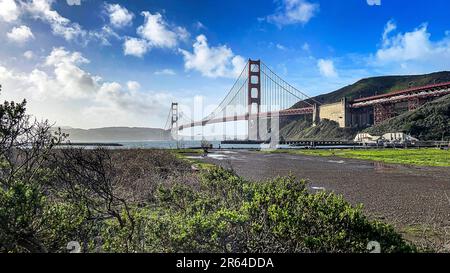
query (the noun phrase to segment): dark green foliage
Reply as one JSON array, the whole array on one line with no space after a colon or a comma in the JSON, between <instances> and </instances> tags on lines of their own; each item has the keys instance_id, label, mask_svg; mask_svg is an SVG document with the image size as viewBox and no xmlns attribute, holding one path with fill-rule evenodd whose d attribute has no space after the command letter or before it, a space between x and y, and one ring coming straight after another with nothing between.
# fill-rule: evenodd
<instances>
[{"instance_id":1,"label":"dark green foliage","mask_svg":"<svg viewBox=\"0 0 450 273\"><path fill-rule=\"evenodd\" d=\"M407 112L386 121L380 124L367 129L366 132L377 135L389 132L400 131L407 133L421 140L450 140L450 94L444 97L428 103L412 112Z\"/></svg>"},{"instance_id":2,"label":"dark green foliage","mask_svg":"<svg viewBox=\"0 0 450 273\"><path fill-rule=\"evenodd\" d=\"M233 172L218 168L214 168L204 172L198 185L187 186L182 183L160 187L156 204L135 212L140 215L141 225L144 229L142 240L139 241L140 251L175 252L365 252L369 241L379 241L383 252L407 252L414 251L413 247L406 243L389 225L370 220L364 216L360 207L354 208L341 197L328 193L309 194L305 181L299 181L292 177L277 178L266 182L248 182L237 176ZM120 245L120 232L116 231L105 237L109 250L124 250L113 248ZM109 231L118 227L110 223Z\"/></svg>"}]
</instances>

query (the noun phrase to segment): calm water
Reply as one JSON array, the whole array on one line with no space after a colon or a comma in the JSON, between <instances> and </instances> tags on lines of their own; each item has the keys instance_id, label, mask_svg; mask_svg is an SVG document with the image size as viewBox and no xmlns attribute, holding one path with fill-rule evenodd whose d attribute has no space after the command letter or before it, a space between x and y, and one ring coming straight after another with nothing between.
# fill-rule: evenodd
<instances>
[{"instance_id":1,"label":"calm water","mask_svg":"<svg viewBox=\"0 0 450 273\"><path fill-rule=\"evenodd\" d=\"M121 146L102 146L104 147L114 149L162 149L193 148L201 148L201 141L195 141L179 141L178 143L175 141L146 141L124 142L113 142L123 145ZM271 148L269 144L221 144L221 141L208 141L208 143L212 144L215 149L221 148L222 149L269 149ZM277 145L276 148L287 149L294 149L309 148L306 146L297 146L281 145ZM324 146L316 147L316 149L330 149L349 148L349 146ZM91 149L97 147L94 145L87 145L85 148ZM353 148L363 148L360 146L356 146Z\"/></svg>"},{"instance_id":2,"label":"calm water","mask_svg":"<svg viewBox=\"0 0 450 273\"><path fill-rule=\"evenodd\" d=\"M165 149L188 148L197 148L201 147L201 141L179 141L178 143L175 141L146 141L142 142L119 142L117 143L124 145L116 148L121 149L131 149L135 148L148 149L154 148ZM212 148L235 149L254 149L261 148L261 145L247 144L223 144L219 141L207 141L214 146Z\"/></svg>"}]
</instances>

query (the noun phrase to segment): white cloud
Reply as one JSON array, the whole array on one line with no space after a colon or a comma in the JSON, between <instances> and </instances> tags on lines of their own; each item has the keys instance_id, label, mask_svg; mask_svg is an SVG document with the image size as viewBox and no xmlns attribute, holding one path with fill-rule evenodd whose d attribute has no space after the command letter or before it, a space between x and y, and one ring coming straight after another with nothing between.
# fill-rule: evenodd
<instances>
[{"instance_id":1,"label":"white cloud","mask_svg":"<svg viewBox=\"0 0 450 273\"><path fill-rule=\"evenodd\" d=\"M19 43L24 43L34 38L34 36L31 30L28 26L22 25L23 26L15 27L11 30L11 31L7 33L7 37L12 41Z\"/></svg>"},{"instance_id":2,"label":"white cloud","mask_svg":"<svg viewBox=\"0 0 450 273\"><path fill-rule=\"evenodd\" d=\"M141 13L145 18L144 24L137 29L137 33L143 38L147 40L152 47L168 48L172 48L176 46L180 40L186 40L189 36L189 34L185 28L177 26L175 27L170 27L168 23L164 20L161 14L157 13L153 14L147 11Z\"/></svg>"},{"instance_id":3,"label":"white cloud","mask_svg":"<svg viewBox=\"0 0 450 273\"><path fill-rule=\"evenodd\" d=\"M319 9L319 4L309 2L305 0L280 0L281 5L278 7L277 12L271 15L267 16L267 21L275 24L280 27L285 25L298 24L306 24L315 16Z\"/></svg>"},{"instance_id":4,"label":"white cloud","mask_svg":"<svg viewBox=\"0 0 450 273\"><path fill-rule=\"evenodd\" d=\"M164 70L155 71L154 74L157 75L172 75L170 76L176 75L176 72L171 69L162 69Z\"/></svg>"},{"instance_id":5,"label":"white cloud","mask_svg":"<svg viewBox=\"0 0 450 273\"><path fill-rule=\"evenodd\" d=\"M30 13L33 18L38 19L50 25L54 34L63 37L65 40L70 41L76 40L83 43L88 33L77 23L73 23L68 19L60 15L57 11L53 10L51 6L54 2L54 0L31 0L31 1L23 3L25 9Z\"/></svg>"},{"instance_id":6,"label":"white cloud","mask_svg":"<svg viewBox=\"0 0 450 273\"><path fill-rule=\"evenodd\" d=\"M62 96L72 98L76 98L85 97L94 92L97 86L97 83L95 78L87 72L80 68L79 66L90 62L78 52L70 52L61 47L59 48L54 48L48 57L46 58L45 65L52 68L55 76L55 85L60 86L60 90L56 91Z\"/></svg>"},{"instance_id":7,"label":"white cloud","mask_svg":"<svg viewBox=\"0 0 450 273\"><path fill-rule=\"evenodd\" d=\"M396 30L397 27L394 21L393 20L389 20L385 26L384 31L382 36L383 46L387 46L388 45L387 43L391 41L388 39L388 35L395 30Z\"/></svg>"},{"instance_id":8,"label":"white cloud","mask_svg":"<svg viewBox=\"0 0 450 273\"><path fill-rule=\"evenodd\" d=\"M202 22L198 21L197 21L194 26L197 30L207 29L206 28L206 27Z\"/></svg>"},{"instance_id":9,"label":"white cloud","mask_svg":"<svg viewBox=\"0 0 450 273\"><path fill-rule=\"evenodd\" d=\"M334 62L331 60L320 59L317 61L317 65L320 72L322 76L329 78L334 78L338 77L338 74L334 66Z\"/></svg>"},{"instance_id":10,"label":"white cloud","mask_svg":"<svg viewBox=\"0 0 450 273\"><path fill-rule=\"evenodd\" d=\"M142 57L149 49L149 46L146 40L137 38L126 38L126 39L123 46L124 54L138 57Z\"/></svg>"},{"instance_id":11,"label":"white cloud","mask_svg":"<svg viewBox=\"0 0 450 273\"><path fill-rule=\"evenodd\" d=\"M33 51L29 50L25 52L24 52L23 56L27 59L29 60L34 58L34 54Z\"/></svg>"},{"instance_id":12,"label":"white cloud","mask_svg":"<svg viewBox=\"0 0 450 273\"><path fill-rule=\"evenodd\" d=\"M302 45L302 49L305 51L310 51L310 45L306 42Z\"/></svg>"},{"instance_id":13,"label":"white cloud","mask_svg":"<svg viewBox=\"0 0 450 273\"><path fill-rule=\"evenodd\" d=\"M119 28L131 25L134 17L134 14L118 4L106 4L105 7L107 13L109 17L111 23L114 27Z\"/></svg>"},{"instance_id":14,"label":"white cloud","mask_svg":"<svg viewBox=\"0 0 450 273\"><path fill-rule=\"evenodd\" d=\"M2 20L6 22L12 22L18 19L18 17L20 13L20 11L15 2L15 0L0 0L0 21Z\"/></svg>"},{"instance_id":15,"label":"white cloud","mask_svg":"<svg viewBox=\"0 0 450 273\"><path fill-rule=\"evenodd\" d=\"M37 66L46 70L36 69L29 73L16 71L0 65L0 81L3 85L2 98L18 101L27 98L29 113L34 115L38 118L48 118L51 122L55 122L59 125L65 125L82 128L112 126L160 126L164 123L167 116L168 106L175 98L167 92L162 93L154 92L142 92L137 89L138 83L130 81L124 88L119 82L110 82L104 81L99 77L91 74L81 67L89 61L78 52L71 52L62 47L54 48L42 64Z\"/></svg>"},{"instance_id":16,"label":"white cloud","mask_svg":"<svg viewBox=\"0 0 450 273\"><path fill-rule=\"evenodd\" d=\"M21 6L22 10L36 20L39 20L49 25L54 35L62 37L67 41L74 41L79 43L85 47L90 41L97 41L102 45L110 45L109 39L113 37L120 40L122 38L108 26L103 26L101 29L88 31L82 28L79 24L68 19L62 16L56 11L52 7L56 0L30 0L25 2L21 1ZM79 1L81 5L81 0L71 2L75 6Z\"/></svg>"},{"instance_id":17,"label":"white cloud","mask_svg":"<svg viewBox=\"0 0 450 273\"><path fill-rule=\"evenodd\" d=\"M81 0L66 0L67 4L71 6L75 5L79 5L77 6L81 5Z\"/></svg>"},{"instance_id":18,"label":"white cloud","mask_svg":"<svg viewBox=\"0 0 450 273\"><path fill-rule=\"evenodd\" d=\"M179 50L184 55L185 67L188 70L197 70L203 75L209 77L237 77L244 67L246 62L243 57L234 54L231 49L226 46L209 47L207 39L204 35L199 35L196 39L196 41L193 46L193 53L182 49Z\"/></svg>"},{"instance_id":19,"label":"white cloud","mask_svg":"<svg viewBox=\"0 0 450 273\"><path fill-rule=\"evenodd\" d=\"M140 57L144 56L147 52L153 48L174 48L178 45L180 41L186 41L191 34L183 27L171 25L165 21L161 14L157 13L153 14L147 11L145 11L140 14L144 17L144 24L137 28L137 33L140 38L132 37L128 37L126 38L123 46L125 55L130 55Z\"/></svg>"},{"instance_id":20,"label":"white cloud","mask_svg":"<svg viewBox=\"0 0 450 273\"><path fill-rule=\"evenodd\" d=\"M277 49L285 51L283 50L287 50L287 49L284 45L280 44L276 44Z\"/></svg>"},{"instance_id":21,"label":"white cloud","mask_svg":"<svg viewBox=\"0 0 450 273\"><path fill-rule=\"evenodd\" d=\"M121 40L123 38L118 34L109 26L105 25L100 30L92 31L89 32L89 38L91 38L99 41L102 45L107 46L111 45L110 40L111 37Z\"/></svg>"},{"instance_id":22,"label":"white cloud","mask_svg":"<svg viewBox=\"0 0 450 273\"><path fill-rule=\"evenodd\" d=\"M129 91L136 91L140 89L141 88L141 84L140 86L139 82L133 81L128 81L127 83L127 87Z\"/></svg>"},{"instance_id":23,"label":"white cloud","mask_svg":"<svg viewBox=\"0 0 450 273\"><path fill-rule=\"evenodd\" d=\"M380 6L381 4L381 0L366 0L367 4L371 6L375 6L373 5Z\"/></svg>"},{"instance_id":24,"label":"white cloud","mask_svg":"<svg viewBox=\"0 0 450 273\"><path fill-rule=\"evenodd\" d=\"M448 64L450 61L450 37L446 36L442 39L438 41L432 41L427 24L422 24L422 25L410 32L400 33L391 37L385 31L382 38L383 40L381 48L376 52L375 61L377 65L390 65L401 68L405 71L416 72L428 71L433 70L448 69ZM388 22L386 29L396 29L393 27L388 27L390 23Z\"/></svg>"}]
</instances>

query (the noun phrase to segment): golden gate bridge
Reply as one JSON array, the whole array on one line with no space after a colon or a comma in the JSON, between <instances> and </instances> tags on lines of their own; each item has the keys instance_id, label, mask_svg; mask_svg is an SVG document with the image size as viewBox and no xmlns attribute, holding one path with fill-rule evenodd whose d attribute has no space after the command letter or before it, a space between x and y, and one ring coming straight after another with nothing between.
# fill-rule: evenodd
<instances>
[{"instance_id":1,"label":"golden gate bridge","mask_svg":"<svg viewBox=\"0 0 450 273\"><path fill-rule=\"evenodd\" d=\"M246 65L228 93L215 109L209 115L198 121L194 121L180 110L177 102L172 103L170 111L167 119L165 128L174 132L190 128L212 124L241 121L245 120L248 121L248 139L261 140L260 130L261 120L290 116L313 114L320 103L301 91L289 84L269 68L266 64L259 60L249 60ZM303 105L294 109L291 107L301 101Z\"/></svg>"},{"instance_id":2,"label":"golden gate bridge","mask_svg":"<svg viewBox=\"0 0 450 273\"><path fill-rule=\"evenodd\" d=\"M164 129L169 130L178 137L178 132L187 128L202 127L212 124L242 121L247 121L247 131L246 140L266 140L271 137L271 127L267 125L267 121L275 120L279 123L279 118L294 116L311 115L314 123L322 119L327 119L335 121L342 127L365 127L381 123L405 111L413 111L427 102L450 93L450 82L438 83L414 87L385 94L349 100L342 98L341 102L323 104L291 85L274 72L262 61L249 59L244 68L225 97L215 109L208 115L200 120L194 121L180 109L177 102L172 103Z\"/></svg>"}]
</instances>

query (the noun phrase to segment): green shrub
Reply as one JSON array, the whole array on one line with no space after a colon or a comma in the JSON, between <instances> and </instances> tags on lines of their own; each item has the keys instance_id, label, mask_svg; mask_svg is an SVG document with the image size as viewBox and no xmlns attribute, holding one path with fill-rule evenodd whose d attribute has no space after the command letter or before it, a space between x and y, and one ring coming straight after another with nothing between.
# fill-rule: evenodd
<instances>
[{"instance_id":1,"label":"green shrub","mask_svg":"<svg viewBox=\"0 0 450 273\"><path fill-rule=\"evenodd\" d=\"M140 223L143 230L140 251L159 252L366 252L369 241L379 241L383 252L409 252L416 250L406 242L390 226L377 221L370 221L363 213L361 207L353 207L340 196L323 192L314 194L309 192L305 181L299 181L292 177L281 177L264 182L248 182L229 171L219 168L214 168L203 173L198 186L188 186L181 184L159 187L155 205L140 210ZM111 251L124 250L119 246L110 248ZM114 234L116 239L121 237Z\"/></svg>"}]
</instances>

